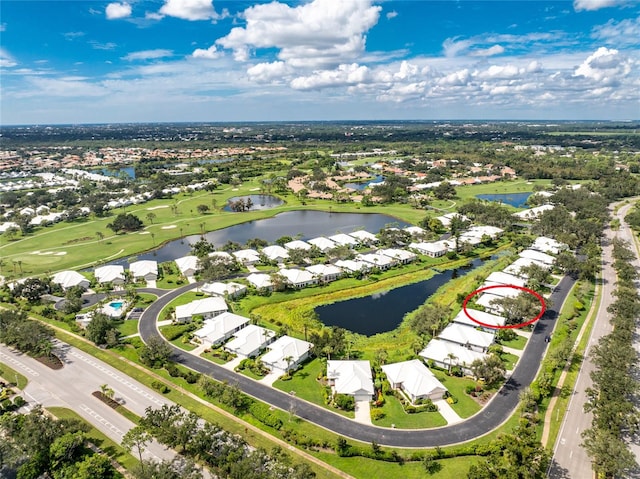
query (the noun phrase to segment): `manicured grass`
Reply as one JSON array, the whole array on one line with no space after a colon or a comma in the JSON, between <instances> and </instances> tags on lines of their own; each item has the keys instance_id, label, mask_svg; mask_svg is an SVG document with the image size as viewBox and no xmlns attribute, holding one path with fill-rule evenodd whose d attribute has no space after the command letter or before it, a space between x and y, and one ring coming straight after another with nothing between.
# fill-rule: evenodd
<instances>
[{"instance_id":1,"label":"manicured grass","mask_svg":"<svg viewBox=\"0 0 640 479\"><path fill-rule=\"evenodd\" d=\"M119 405L115 410L123 416L135 424L139 424L141 418L137 415L125 407L121 405Z\"/></svg>"},{"instance_id":2,"label":"manicured grass","mask_svg":"<svg viewBox=\"0 0 640 479\"><path fill-rule=\"evenodd\" d=\"M86 425L89 429L87 436L90 440L110 457L116 461L128 470L131 470L140 462L128 453L118 444L113 441L98 430L76 413L70 409L59 407L46 407L48 411L59 419L77 420Z\"/></svg>"},{"instance_id":3,"label":"manicured grass","mask_svg":"<svg viewBox=\"0 0 640 479\"><path fill-rule=\"evenodd\" d=\"M470 396L465 391L466 386L475 386L475 381L471 379L448 376L445 371L437 369L431 369L431 371L436 377L447 389L451 395L457 399L457 402L451 405L452 409L462 418L466 418L471 416L480 410L481 406Z\"/></svg>"},{"instance_id":4,"label":"manicured grass","mask_svg":"<svg viewBox=\"0 0 640 479\"><path fill-rule=\"evenodd\" d=\"M527 342L527 338L523 337L524 336L517 335L515 339L508 341L500 341L500 344L506 347L522 350L525 348Z\"/></svg>"},{"instance_id":5,"label":"manicured grass","mask_svg":"<svg viewBox=\"0 0 640 479\"><path fill-rule=\"evenodd\" d=\"M158 315L158 320L160 321L168 319L172 319L172 317L167 318L166 316L168 311L172 308L175 309L177 306L184 305L196 300L204 299L205 297L202 293L198 293L194 291L187 291L177 297L166 305Z\"/></svg>"},{"instance_id":6,"label":"manicured grass","mask_svg":"<svg viewBox=\"0 0 640 479\"><path fill-rule=\"evenodd\" d=\"M198 347L190 342L183 342L184 335L181 336L169 342L173 345L177 347L186 351L191 351L197 348ZM162 330L162 328L159 329Z\"/></svg>"},{"instance_id":7,"label":"manicured grass","mask_svg":"<svg viewBox=\"0 0 640 479\"><path fill-rule=\"evenodd\" d=\"M470 466L477 463L481 458L477 456L465 456L438 460L443 469L432 475L427 474L421 461L407 462L401 465L397 463L385 462L362 457L340 457L325 453L319 453L317 456L341 469L357 479L399 478L406 479L443 479L462 478L466 477Z\"/></svg>"},{"instance_id":8,"label":"manicured grass","mask_svg":"<svg viewBox=\"0 0 640 479\"><path fill-rule=\"evenodd\" d=\"M519 358L515 355L510 353L503 352L500 356L500 357L505 365L506 370L513 370L515 365L515 364Z\"/></svg>"},{"instance_id":9,"label":"manicured grass","mask_svg":"<svg viewBox=\"0 0 640 479\"><path fill-rule=\"evenodd\" d=\"M402 429L409 429L430 428L443 426L448 423L439 412L424 412L409 414L405 412L401 403L395 396L385 396L385 402L380 409L385 413L384 417L373 422L374 425L385 427L394 427Z\"/></svg>"},{"instance_id":10,"label":"manicured grass","mask_svg":"<svg viewBox=\"0 0 640 479\"><path fill-rule=\"evenodd\" d=\"M220 365L225 364L232 360L232 357L228 360L224 360L219 357L213 355L212 352L206 352L199 355L202 357L208 360Z\"/></svg>"},{"instance_id":11,"label":"manicured grass","mask_svg":"<svg viewBox=\"0 0 640 479\"><path fill-rule=\"evenodd\" d=\"M118 325L117 329L121 334L123 336L129 336L138 333L138 320L123 320L122 324Z\"/></svg>"},{"instance_id":12,"label":"manicured grass","mask_svg":"<svg viewBox=\"0 0 640 479\"><path fill-rule=\"evenodd\" d=\"M456 192L459 199L463 201L474 198L479 194L498 194L515 193L532 192L535 185L550 185L551 181L546 179L542 180L538 179L528 180L517 179L519 180L472 185L460 186L456 187Z\"/></svg>"},{"instance_id":13,"label":"manicured grass","mask_svg":"<svg viewBox=\"0 0 640 479\"><path fill-rule=\"evenodd\" d=\"M255 373L249 369L245 368L246 369L238 370L237 372L246 376L250 378L258 381L264 378L266 376L261 376Z\"/></svg>"},{"instance_id":14,"label":"manicured grass","mask_svg":"<svg viewBox=\"0 0 640 479\"><path fill-rule=\"evenodd\" d=\"M21 390L28 384L28 379L23 375L19 373L5 363L0 362L0 377L4 378L8 383L16 384L16 387Z\"/></svg>"}]
</instances>

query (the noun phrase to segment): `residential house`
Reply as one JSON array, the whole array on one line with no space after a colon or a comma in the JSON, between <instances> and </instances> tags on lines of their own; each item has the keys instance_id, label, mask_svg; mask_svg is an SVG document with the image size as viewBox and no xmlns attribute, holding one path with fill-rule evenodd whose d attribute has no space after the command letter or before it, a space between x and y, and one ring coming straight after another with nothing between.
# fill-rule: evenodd
<instances>
[{"instance_id":1,"label":"residential house","mask_svg":"<svg viewBox=\"0 0 640 479\"><path fill-rule=\"evenodd\" d=\"M473 309L467 307L467 312L462 310L453 318L453 322L473 327L480 327L490 332L494 331L497 327L505 325L506 321L504 317ZM489 326L481 326L478 322L488 325Z\"/></svg>"},{"instance_id":2,"label":"residential house","mask_svg":"<svg viewBox=\"0 0 640 479\"><path fill-rule=\"evenodd\" d=\"M442 398L447 389L419 359L410 360L398 363L389 364L381 366L392 388L401 390L410 400L414 405L418 400L425 399L438 400Z\"/></svg>"},{"instance_id":3,"label":"residential house","mask_svg":"<svg viewBox=\"0 0 640 479\"><path fill-rule=\"evenodd\" d=\"M549 270L549 265L532 259L526 258L519 258L510 265L504 269L504 272L510 274L526 279L530 276L524 270L533 264L535 264L546 270Z\"/></svg>"},{"instance_id":4,"label":"residential house","mask_svg":"<svg viewBox=\"0 0 640 479\"><path fill-rule=\"evenodd\" d=\"M251 249L246 249L242 250L236 251L232 253L235 258L241 263L245 265L252 265L260 261L260 257L259 253L255 250Z\"/></svg>"},{"instance_id":5,"label":"residential house","mask_svg":"<svg viewBox=\"0 0 640 479\"><path fill-rule=\"evenodd\" d=\"M416 226L409 226L404 228L404 231L408 232L412 237L418 237L418 238L422 237L426 235L426 230L420 227Z\"/></svg>"},{"instance_id":6,"label":"residential house","mask_svg":"<svg viewBox=\"0 0 640 479\"><path fill-rule=\"evenodd\" d=\"M178 268L182 275L186 278L190 278L194 277L197 272L199 268L199 260L196 256L188 255L174 260Z\"/></svg>"},{"instance_id":7,"label":"residential house","mask_svg":"<svg viewBox=\"0 0 640 479\"><path fill-rule=\"evenodd\" d=\"M251 284L257 289L265 288L270 290L273 289L273 285L270 274L260 273L252 273L247 276L246 280Z\"/></svg>"},{"instance_id":8,"label":"residential house","mask_svg":"<svg viewBox=\"0 0 640 479\"><path fill-rule=\"evenodd\" d=\"M120 286L124 285L125 281L124 267L121 265L106 265L104 266L96 267L94 273L97 282L101 284L107 283L111 283L115 286Z\"/></svg>"},{"instance_id":9,"label":"residential house","mask_svg":"<svg viewBox=\"0 0 640 479\"><path fill-rule=\"evenodd\" d=\"M427 345L418 355L428 361L433 361L433 363L439 367L448 369L450 367L456 366L461 367L464 374L469 375L473 374L469 366L476 360L482 360L487 357L487 354L473 350L459 344L440 339L434 338Z\"/></svg>"},{"instance_id":10,"label":"residential house","mask_svg":"<svg viewBox=\"0 0 640 479\"><path fill-rule=\"evenodd\" d=\"M274 340L276 332L253 324L249 324L233 334L233 339L225 344L224 349L243 358L254 357L258 355L266 346Z\"/></svg>"},{"instance_id":11,"label":"residential house","mask_svg":"<svg viewBox=\"0 0 640 479\"><path fill-rule=\"evenodd\" d=\"M306 341L300 340L286 335L279 338L268 346L269 351L261 357L262 363L273 372L280 372L284 373L295 368L306 359L308 358L311 352L312 344Z\"/></svg>"},{"instance_id":12,"label":"residential house","mask_svg":"<svg viewBox=\"0 0 640 479\"><path fill-rule=\"evenodd\" d=\"M349 273L364 272L362 273L366 272L370 269L371 265L363 261L353 260L339 260L335 262L336 266Z\"/></svg>"},{"instance_id":13,"label":"residential house","mask_svg":"<svg viewBox=\"0 0 640 479\"><path fill-rule=\"evenodd\" d=\"M355 238L362 244L368 245L375 244L379 242L378 238L373 234L365 230L360 230L349 233L349 235Z\"/></svg>"},{"instance_id":14,"label":"residential house","mask_svg":"<svg viewBox=\"0 0 640 479\"><path fill-rule=\"evenodd\" d=\"M158 265L157 261L151 260L141 260L129 264L129 269L131 274L135 280L142 278L146 281L156 281L158 276Z\"/></svg>"},{"instance_id":15,"label":"residential house","mask_svg":"<svg viewBox=\"0 0 640 479\"><path fill-rule=\"evenodd\" d=\"M495 333L478 330L478 329L457 323L451 323L439 334L438 338L441 339L459 344L479 352L486 352L494 340Z\"/></svg>"},{"instance_id":16,"label":"residential house","mask_svg":"<svg viewBox=\"0 0 640 479\"><path fill-rule=\"evenodd\" d=\"M507 297L516 297L514 296L509 296L494 294L494 290L496 293L501 292L505 293L510 290L506 288L495 288L482 293L479 299L476 300L476 304L483 307L485 310L499 315L503 313L503 307L496 303Z\"/></svg>"},{"instance_id":17,"label":"residential house","mask_svg":"<svg viewBox=\"0 0 640 479\"><path fill-rule=\"evenodd\" d=\"M386 249L381 249L376 252L388 257L394 259L401 264L407 264L417 259L417 255L415 253L401 249L391 248Z\"/></svg>"},{"instance_id":18,"label":"residential house","mask_svg":"<svg viewBox=\"0 0 640 479\"><path fill-rule=\"evenodd\" d=\"M296 289L304 288L317 283L317 278L310 272L305 270L293 269L286 269L284 268L279 270L278 274L284 277L288 285Z\"/></svg>"},{"instance_id":19,"label":"residential house","mask_svg":"<svg viewBox=\"0 0 640 479\"><path fill-rule=\"evenodd\" d=\"M506 285L513 285L522 287L526 286L526 280L510 274L503 272L492 272L486 279L487 282L489 282Z\"/></svg>"},{"instance_id":20,"label":"residential house","mask_svg":"<svg viewBox=\"0 0 640 479\"><path fill-rule=\"evenodd\" d=\"M235 298L242 296L247 293L247 286L239 283L231 282L226 283L222 282L214 282L212 283L205 283L200 287L200 291L208 295Z\"/></svg>"},{"instance_id":21,"label":"residential house","mask_svg":"<svg viewBox=\"0 0 640 479\"><path fill-rule=\"evenodd\" d=\"M281 263L285 261L289 258L289 254L286 249L281 246L277 245L271 245L262 249L262 253L271 261L274 261L278 263Z\"/></svg>"},{"instance_id":22,"label":"residential house","mask_svg":"<svg viewBox=\"0 0 640 479\"><path fill-rule=\"evenodd\" d=\"M554 257L545 253L531 249L527 249L519 253L520 257L534 260L545 264L548 266L552 266L555 261Z\"/></svg>"},{"instance_id":23,"label":"residential house","mask_svg":"<svg viewBox=\"0 0 640 479\"><path fill-rule=\"evenodd\" d=\"M530 247L531 249L545 253L549 253L557 256L560 252L568 250L568 245L551 238L541 236L536 238L536 239Z\"/></svg>"},{"instance_id":24,"label":"residential house","mask_svg":"<svg viewBox=\"0 0 640 479\"><path fill-rule=\"evenodd\" d=\"M367 254L361 254L356 256L356 260L364 261L364 262L369 264L373 267L377 267L381 270L386 270L398 264L396 260L387 256L375 253L369 253Z\"/></svg>"},{"instance_id":25,"label":"residential house","mask_svg":"<svg viewBox=\"0 0 640 479\"><path fill-rule=\"evenodd\" d=\"M449 243L445 241L438 241L434 242L424 242L416 243L414 242L409 244L408 248L430 257L435 258L443 256L449 251Z\"/></svg>"},{"instance_id":26,"label":"residential house","mask_svg":"<svg viewBox=\"0 0 640 479\"><path fill-rule=\"evenodd\" d=\"M308 251L313 247L308 243L304 241L300 240L294 240L284 244L284 246L287 250L300 249L298 250Z\"/></svg>"},{"instance_id":27,"label":"residential house","mask_svg":"<svg viewBox=\"0 0 640 479\"><path fill-rule=\"evenodd\" d=\"M512 215L517 218L523 220L528 221L537 219L541 214L547 211L554 209L554 205L548 204L543 205L517 212Z\"/></svg>"},{"instance_id":28,"label":"residential house","mask_svg":"<svg viewBox=\"0 0 640 479\"><path fill-rule=\"evenodd\" d=\"M372 376L371 366L369 360L327 360L327 377L328 383L332 388L333 394L344 394L353 396L356 401L368 401L372 399L375 392Z\"/></svg>"},{"instance_id":29,"label":"residential house","mask_svg":"<svg viewBox=\"0 0 640 479\"><path fill-rule=\"evenodd\" d=\"M342 274L342 270L338 266L330 264L318 264L310 266L305 269L314 276L318 281L323 282L330 282L338 279Z\"/></svg>"},{"instance_id":30,"label":"residential house","mask_svg":"<svg viewBox=\"0 0 640 479\"><path fill-rule=\"evenodd\" d=\"M86 277L79 273L71 270L59 272L53 275L52 282L58 284L65 290L74 287L78 286L85 289L89 289L90 281Z\"/></svg>"},{"instance_id":31,"label":"residential house","mask_svg":"<svg viewBox=\"0 0 640 479\"><path fill-rule=\"evenodd\" d=\"M353 236L342 233L340 233L328 237L328 239L340 246L347 246L351 248L356 247L360 242L355 238Z\"/></svg>"},{"instance_id":32,"label":"residential house","mask_svg":"<svg viewBox=\"0 0 640 479\"><path fill-rule=\"evenodd\" d=\"M319 237L308 240L308 243L319 248L321 252L325 252L338 246L336 243L325 237Z\"/></svg>"},{"instance_id":33,"label":"residential house","mask_svg":"<svg viewBox=\"0 0 640 479\"><path fill-rule=\"evenodd\" d=\"M452 212L438 217L436 217L442 224L445 228L449 228L451 224L453 218L457 217L461 220L466 222L470 222L469 218L456 212Z\"/></svg>"},{"instance_id":34,"label":"residential house","mask_svg":"<svg viewBox=\"0 0 640 479\"><path fill-rule=\"evenodd\" d=\"M203 327L193 333L194 337L198 339L200 342L208 347L214 347L221 344L248 324L251 319L229 312L225 312L215 317L205 320Z\"/></svg>"},{"instance_id":35,"label":"residential house","mask_svg":"<svg viewBox=\"0 0 640 479\"><path fill-rule=\"evenodd\" d=\"M227 311L228 307L223 297L216 296L193 301L183 305L176 306L175 311L176 320L180 322L190 321L196 315L201 316L205 319L213 318Z\"/></svg>"}]
</instances>

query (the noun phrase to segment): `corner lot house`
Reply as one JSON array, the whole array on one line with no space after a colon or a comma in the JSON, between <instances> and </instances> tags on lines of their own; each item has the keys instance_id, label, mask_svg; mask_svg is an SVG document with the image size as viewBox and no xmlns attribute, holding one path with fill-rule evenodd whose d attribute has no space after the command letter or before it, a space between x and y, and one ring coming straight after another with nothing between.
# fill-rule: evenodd
<instances>
[{"instance_id":1,"label":"corner lot house","mask_svg":"<svg viewBox=\"0 0 640 479\"><path fill-rule=\"evenodd\" d=\"M227 296L234 298L244 295L247 290L247 286L239 283L231 282L226 283L220 282L215 282L211 283L206 283L201 286L200 291L211 296L219 296L223 297Z\"/></svg>"},{"instance_id":2,"label":"corner lot house","mask_svg":"<svg viewBox=\"0 0 640 479\"><path fill-rule=\"evenodd\" d=\"M327 378L335 394L344 394L353 396L356 401L366 401L371 400L375 392L372 377L370 362L367 360L329 360L327 363Z\"/></svg>"},{"instance_id":3,"label":"corner lot house","mask_svg":"<svg viewBox=\"0 0 640 479\"><path fill-rule=\"evenodd\" d=\"M131 263L130 262L129 268L132 276L135 279L143 278L146 281L156 281L158 276L158 266L157 261L149 260L143 260Z\"/></svg>"},{"instance_id":4,"label":"corner lot house","mask_svg":"<svg viewBox=\"0 0 640 479\"><path fill-rule=\"evenodd\" d=\"M233 338L229 342L225 344L224 349L239 356L244 358L257 356L263 348L264 348L275 339L275 332L265 328L255 325L249 324L233 334Z\"/></svg>"},{"instance_id":5,"label":"corner lot house","mask_svg":"<svg viewBox=\"0 0 640 479\"><path fill-rule=\"evenodd\" d=\"M307 358L309 357L311 349L313 345L306 341L300 340L286 335L279 338L274 342L268 346L269 350L266 354L261 357L262 363L273 372L280 372L284 373L295 368Z\"/></svg>"},{"instance_id":6,"label":"corner lot house","mask_svg":"<svg viewBox=\"0 0 640 479\"><path fill-rule=\"evenodd\" d=\"M476 359L483 360L487 354L472 350L458 344L440 339L435 338L430 341L425 348L425 349L418 354L427 361L431 360L439 367L447 369L451 366L460 366L464 373L468 375L472 374L470 366Z\"/></svg>"},{"instance_id":7,"label":"corner lot house","mask_svg":"<svg viewBox=\"0 0 640 479\"><path fill-rule=\"evenodd\" d=\"M52 279L52 282L58 284L65 290L77 286L87 289L90 285L90 281L85 277L81 274L75 271L68 270L66 271L62 271L55 274Z\"/></svg>"},{"instance_id":8,"label":"corner lot house","mask_svg":"<svg viewBox=\"0 0 640 479\"><path fill-rule=\"evenodd\" d=\"M436 400L441 399L446 390L443 384L438 381L428 368L418 359L380 366L386 375L392 388L402 390L413 404L420 399L427 399Z\"/></svg>"},{"instance_id":9,"label":"corner lot house","mask_svg":"<svg viewBox=\"0 0 640 479\"><path fill-rule=\"evenodd\" d=\"M220 315L228 310L228 307L224 299L220 297L211 297L199 300L196 300L184 305L178 305L175 309L176 320L180 322L190 321L194 315L199 315L207 319Z\"/></svg>"},{"instance_id":10,"label":"corner lot house","mask_svg":"<svg viewBox=\"0 0 640 479\"><path fill-rule=\"evenodd\" d=\"M194 332L194 337L198 338L201 343L209 347L217 346L229 338L249 323L251 319L228 312L224 312L218 316L205 321L202 328Z\"/></svg>"},{"instance_id":11,"label":"corner lot house","mask_svg":"<svg viewBox=\"0 0 640 479\"><path fill-rule=\"evenodd\" d=\"M360 272L360 271L364 272L369 271L370 265L362 261L352 260L339 260L335 262L336 267L337 266L348 273Z\"/></svg>"},{"instance_id":12,"label":"corner lot house","mask_svg":"<svg viewBox=\"0 0 640 479\"><path fill-rule=\"evenodd\" d=\"M194 277L198 269L199 265L199 259L195 256L190 255L175 259L175 262L182 275L188 278Z\"/></svg>"},{"instance_id":13,"label":"corner lot house","mask_svg":"<svg viewBox=\"0 0 640 479\"><path fill-rule=\"evenodd\" d=\"M492 333L481 331L469 326L462 325L458 323L451 323L440 333L439 338L448 341L464 346L479 352L486 352L494 339L494 333Z\"/></svg>"},{"instance_id":14,"label":"corner lot house","mask_svg":"<svg viewBox=\"0 0 640 479\"><path fill-rule=\"evenodd\" d=\"M97 267L94 272L95 277L97 282L101 284L107 283L111 283L115 286L120 286L124 285L125 281L124 268L120 265L104 265L106 266Z\"/></svg>"}]
</instances>

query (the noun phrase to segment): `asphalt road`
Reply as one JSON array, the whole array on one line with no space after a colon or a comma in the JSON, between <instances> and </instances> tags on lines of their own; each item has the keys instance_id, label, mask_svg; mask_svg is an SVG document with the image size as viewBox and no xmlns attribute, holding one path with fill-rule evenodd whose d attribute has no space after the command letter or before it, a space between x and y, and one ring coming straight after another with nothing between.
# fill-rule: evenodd
<instances>
[{"instance_id":1,"label":"asphalt road","mask_svg":"<svg viewBox=\"0 0 640 479\"><path fill-rule=\"evenodd\" d=\"M146 406L157 408L170 403L160 395L117 370L89 355L64 343L58 343L55 352L64 362L64 367L59 370L53 370L30 357L0 344L0 361L4 362L26 377L28 381L23 397L28 401L30 407L40 404L45 407L56 406L68 408L74 411L115 442L120 444L123 434L136 425L92 395L93 391L100 391L100 385L106 384L114 390L116 399L123 401L125 407L140 416L144 415ZM143 458L157 460L172 460L176 453L154 441L148 445L147 449L143 454Z\"/></svg>"},{"instance_id":2,"label":"asphalt road","mask_svg":"<svg viewBox=\"0 0 640 479\"><path fill-rule=\"evenodd\" d=\"M417 430L406 430L383 428L357 423L333 412L255 381L245 376L226 370L218 365L172 346L175 360L185 366L219 380L238 385L241 390L253 397L286 411L293 405L299 417L343 436L367 442L374 441L379 444L400 447L428 447L443 446L468 441L490 432L509 418L518 403L520 392L530 384L535 377L547 346L543 338L552 332L560 309L568 293L575 282L574 278L565 276L550 297L552 305L536 325L524 352L514 371L503 387L481 411L472 417L460 423L435 429ZM160 336L156 324L160 312L171 301L184 292L195 288L199 284L191 284L163 295L146 309L140 318L139 329L142 339L147 342L153 336Z\"/></svg>"},{"instance_id":3,"label":"asphalt road","mask_svg":"<svg viewBox=\"0 0 640 479\"><path fill-rule=\"evenodd\" d=\"M580 479L593 477L591 461L585 450L580 445L582 441L582 432L591 426L592 415L585 412L583 407L587 399L585 390L593 385L589 374L594 370L593 363L588 359L588 355L593 345L597 344L600 338L608 334L613 330L610 321L611 315L606 311L614 299L613 293L615 289L616 273L613 267L612 248L612 239L616 236L627 241L633 246L633 235L623 219L632 205L626 205L621 207L614 216L620 219L621 226L619 231L613 231L609 226L605 229L602 243L603 255L601 301L586 350L585 358L578 375L566 415L555 446L549 477L554 478L563 478ZM615 205L611 205L610 210L612 214Z\"/></svg>"}]
</instances>

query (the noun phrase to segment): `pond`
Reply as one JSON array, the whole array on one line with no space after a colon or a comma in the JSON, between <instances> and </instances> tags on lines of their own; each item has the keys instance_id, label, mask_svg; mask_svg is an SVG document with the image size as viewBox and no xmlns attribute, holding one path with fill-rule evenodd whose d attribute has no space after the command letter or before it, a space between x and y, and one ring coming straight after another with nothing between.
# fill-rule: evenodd
<instances>
[{"instance_id":1,"label":"pond","mask_svg":"<svg viewBox=\"0 0 640 479\"><path fill-rule=\"evenodd\" d=\"M526 203L529 196L531 196L532 192L525 192L521 193L492 194L480 194L476 195L477 199L492 201L510 205L516 208L526 208L528 207Z\"/></svg>"},{"instance_id":2,"label":"pond","mask_svg":"<svg viewBox=\"0 0 640 479\"><path fill-rule=\"evenodd\" d=\"M355 183L346 183L345 182L344 187L359 191L363 190L373 183L378 183L384 180L384 177L381 175L376 175L374 179L368 181Z\"/></svg>"},{"instance_id":3,"label":"pond","mask_svg":"<svg viewBox=\"0 0 640 479\"><path fill-rule=\"evenodd\" d=\"M135 167L123 167L121 168L117 168L111 169L107 168L103 168L97 171L103 175L113 177L118 177L122 173L124 173L134 180L136 178L135 171Z\"/></svg>"},{"instance_id":4,"label":"pond","mask_svg":"<svg viewBox=\"0 0 640 479\"><path fill-rule=\"evenodd\" d=\"M304 240L323 235L332 235L339 232L347 233L363 229L375 234L384 227L391 224L398 227L410 226L409 224L387 215L381 214L351 213L333 213L318 211L291 211L278 214L271 218L251 221L207 233L205 238L219 248L229 241L245 244L248 239L260 238L270 243L283 236L299 237ZM159 262L169 261L190 254L190 244L195 243L200 239L200 235L192 235L180 240L174 240L155 250L136 256L140 260L155 260ZM127 258L122 258L109 264L127 264Z\"/></svg>"},{"instance_id":5,"label":"pond","mask_svg":"<svg viewBox=\"0 0 640 479\"><path fill-rule=\"evenodd\" d=\"M476 259L464 267L445 271L438 273L426 280L367 296L334 303L317 307L315 311L320 321L329 326L338 326L354 332L368 336L393 330L399 326L405 314L418 308L440 287L449 281L472 271L482 264L484 260Z\"/></svg>"},{"instance_id":6,"label":"pond","mask_svg":"<svg viewBox=\"0 0 640 479\"><path fill-rule=\"evenodd\" d=\"M229 198L227 205L222 209L225 211L250 211L270 209L284 204L284 201L279 198L272 195L248 195L244 196L240 196ZM233 206L234 203L238 205L236 210Z\"/></svg>"}]
</instances>

